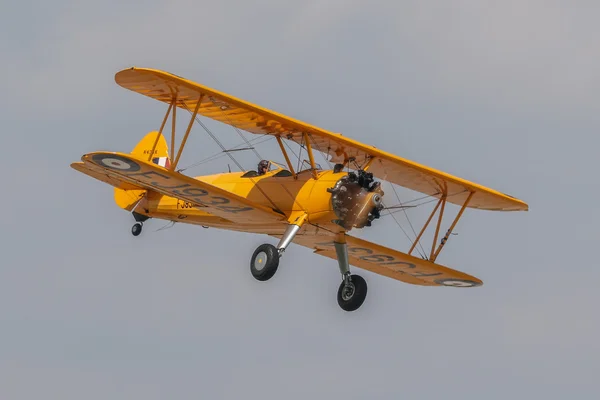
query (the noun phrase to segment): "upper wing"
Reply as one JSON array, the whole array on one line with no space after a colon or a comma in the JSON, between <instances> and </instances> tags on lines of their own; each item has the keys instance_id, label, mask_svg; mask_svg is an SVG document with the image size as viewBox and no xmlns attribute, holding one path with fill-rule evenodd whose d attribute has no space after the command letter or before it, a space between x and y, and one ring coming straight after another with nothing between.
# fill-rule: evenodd
<instances>
[{"instance_id":1,"label":"upper wing","mask_svg":"<svg viewBox=\"0 0 600 400\"><path fill-rule=\"evenodd\" d=\"M381 246L361 239L346 235L346 240L350 264L375 273L412 284L427 286L441 286L470 287L482 285L482 281L465 273L406 254L399 251ZM294 240L295 243L314 249L314 253L338 260L337 259L333 240L334 236L318 235L297 235Z\"/></svg>"},{"instance_id":2,"label":"upper wing","mask_svg":"<svg viewBox=\"0 0 600 400\"><path fill-rule=\"evenodd\" d=\"M169 104L176 98L178 107L193 110L201 98L199 114L252 133L277 135L302 144L306 132L313 148L329 155L334 163L354 159L360 166L373 159L369 171L382 179L431 196L440 197L445 194L448 202L462 205L471 192L475 193L469 203L468 207L490 210L515 211L528 209L527 203L502 193L380 150L376 148L294 119L185 79L169 73L157 70L134 67L118 72L115 77L116 82L123 87Z\"/></svg>"},{"instance_id":3,"label":"upper wing","mask_svg":"<svg viewBox=\"0 0 600 400\"><path fill-rule=\"evenodd\" d=\"M123 153L109 152L95 152L87 154L82 157L83 164L77 163L71 166L78 170L99 179L103 176L108 176L109 179L100 179L108 183L124 182L138 188L150 189L165 195L178 198L204 208L205 212L224 218L233 222L248 224L285 223L285 216L227 191L179 173L168 170L155 164L144 161Z\"/></svg>"}]
</instances>

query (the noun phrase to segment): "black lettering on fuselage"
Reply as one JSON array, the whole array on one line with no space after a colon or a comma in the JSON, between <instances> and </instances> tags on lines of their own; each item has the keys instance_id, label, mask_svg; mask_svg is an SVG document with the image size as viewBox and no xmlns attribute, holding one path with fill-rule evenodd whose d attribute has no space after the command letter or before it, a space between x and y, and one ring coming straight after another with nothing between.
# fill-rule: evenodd
<instances>
[{"instance_id":1,"label":"black lettering on fuselage","mask_svg":"<svg viewBox=\"0 0 600 400\"><path fill-rule=\"evenodd\" d=\"M166 181L173 180L171 176L152 170L147 170L142 172L128 173L124 171L122 173L130 177L135 177L159 189L165 190L171 193L175 197L187 199L187 204L196 203L202 206L210 206L214 209L229 213L245 212L254 210L254 207L244 206L242 207L227 205L231 203L231 200L225 197L212 195L205 189L194 187L188 183L184 183L172 185Z\"/></svg>"}]
</instances>

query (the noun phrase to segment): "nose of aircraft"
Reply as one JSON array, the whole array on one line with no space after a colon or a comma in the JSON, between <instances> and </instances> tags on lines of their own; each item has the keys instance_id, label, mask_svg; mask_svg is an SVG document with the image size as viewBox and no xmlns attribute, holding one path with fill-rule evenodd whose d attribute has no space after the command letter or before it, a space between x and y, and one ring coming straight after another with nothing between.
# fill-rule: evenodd
<instances>
[{"instance_id":1,"label":"nose of aircraft","mask_svg":"<svg viewBox=\"0 0 600 400\"><path fill-rule=\"evenodd\" d=\"M335 186L330 191L332 194L332 206L335 213L338 218L337 223L341 226L348 230L355 228L362 228L366 226L370 226L372 221L380 216L379 212L383 207L383 192L380 185L376 182L366 182L362 179L354 179L353 175L348 175L337 182Z\"/></svg>"}]
</instances>

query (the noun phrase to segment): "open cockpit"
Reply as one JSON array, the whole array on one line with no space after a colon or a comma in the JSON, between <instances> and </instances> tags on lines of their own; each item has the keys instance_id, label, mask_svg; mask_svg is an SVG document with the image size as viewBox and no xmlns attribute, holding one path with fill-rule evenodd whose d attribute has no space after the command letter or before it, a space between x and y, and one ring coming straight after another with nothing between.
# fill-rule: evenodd
<instances>
[{"instance_id":1,"label":"open cockpit","mask_svg":"<svg viewBox=\"0 0 600 400\"><path fill-rule=\"evenodd\" d=\"M258 165L257 170L251 170L244 173L241 177L244 178L250 178L262 176L277 177L289 177L295 175L291 171L285 168L279 163L269 160L262 160ZM310 173L314 171L318 172L323 170L319 163L315 164L315 168L313 168L308 160L304 160L301 165L300 169L296 175L308 172Z\"/></svg>"}]
</instances>

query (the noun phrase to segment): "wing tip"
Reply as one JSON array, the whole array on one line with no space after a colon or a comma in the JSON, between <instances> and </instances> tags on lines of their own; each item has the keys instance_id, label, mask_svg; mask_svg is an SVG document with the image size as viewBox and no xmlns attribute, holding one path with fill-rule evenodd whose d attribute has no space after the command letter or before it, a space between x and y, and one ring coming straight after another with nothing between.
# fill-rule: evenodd
<instances>
[{"instance_id":1,"label":"wing tip","mask_svg":"<svg viewBox=\"0 0 600 400\"><path fill-rule=\"evenodd\" d=\"M436 281L434 282L441 286L454 287L464 288L469 287L478 287L483 285L483 281L473 277L470 279L446 278L434 280Z\"/></svg>"}]
</instances>

